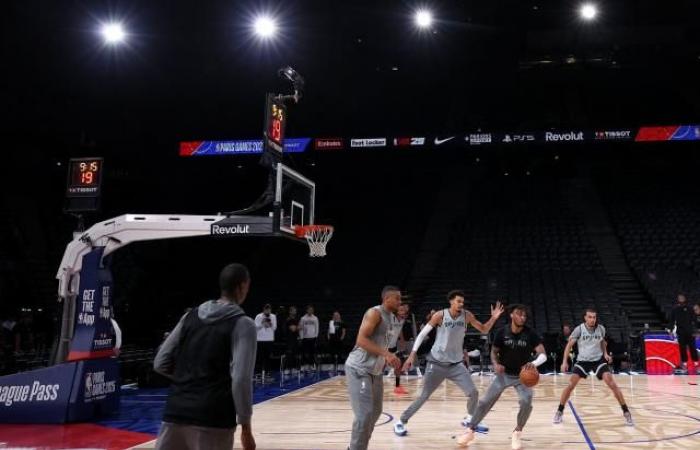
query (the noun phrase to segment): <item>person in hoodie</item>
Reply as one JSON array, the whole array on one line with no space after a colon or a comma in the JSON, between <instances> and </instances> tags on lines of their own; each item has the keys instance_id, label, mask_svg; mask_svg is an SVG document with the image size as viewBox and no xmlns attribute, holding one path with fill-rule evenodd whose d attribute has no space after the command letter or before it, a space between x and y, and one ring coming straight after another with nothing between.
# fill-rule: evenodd
<instances>
[{"instance_id":1,"label":"person in hoodie","mask_svg":"<svg viewBox=\"0 0 700 450\"><path fill-rule=\"evenodd\" d=\"M243 450L255 450L255 444L251 425L252 407L252 384L256 354L256 326L239 305L245 301L250 285L250 277L247 268L240 264L230 264L222 269L219 278L221 297L217 300L206 301L184 315L161 346L154 360L154 370L172 380L172 387L164 410L163 421L157 440L156 449L165 450L229 450L233 448L234 432L238 423L242 428L241 438Z\"/></svg>"}]
</instances>

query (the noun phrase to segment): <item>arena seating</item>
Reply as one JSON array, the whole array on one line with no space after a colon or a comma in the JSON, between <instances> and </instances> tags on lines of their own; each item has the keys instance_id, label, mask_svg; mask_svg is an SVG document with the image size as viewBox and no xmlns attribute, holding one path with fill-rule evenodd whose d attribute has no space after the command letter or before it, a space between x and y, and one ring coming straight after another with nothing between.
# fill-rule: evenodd
<instances>
[{"instance_id":1,"label":"arena seating","mask_svg":"<svg viewBox=\"0 0 700 450\"><path fill-rule=\"evenodd\" d=\"M692 304L700 299L700 233L697 229L700 219L700 211L697 206L698 191L686 177L651 177L647 174L636 179L627 179L626 183L609 183L606 195L619 238L629 264L648 293L668 320L677 293L684 292Z\"/></svg>"},{"instance_id":2,"label":"arena seating","mask_svg":"<svg viewBox=\"0 0 700 450\"><path fill-rule=\"evenodd\" d=\"M445 294L449 289L461 288L466 291L468 307L485 320L489 312L489 305L500 299L508 303L524 303L532 307L531 324L541 333L558 331L564 321L577 323L584 307L589 305L598 308L602 324L606 324L617 340L625 326L621 311L596 252L586 235L581 221L569 210L556 182L546 182L528 179L514 180L498 180L481 179L472 181L464 189L462 203L449 210L435 212L453 217L448 243L440 251L439 264L427 282L418 283L426 286L425 303L440 309L445 305Z\"/></svg>"}]
</instances>

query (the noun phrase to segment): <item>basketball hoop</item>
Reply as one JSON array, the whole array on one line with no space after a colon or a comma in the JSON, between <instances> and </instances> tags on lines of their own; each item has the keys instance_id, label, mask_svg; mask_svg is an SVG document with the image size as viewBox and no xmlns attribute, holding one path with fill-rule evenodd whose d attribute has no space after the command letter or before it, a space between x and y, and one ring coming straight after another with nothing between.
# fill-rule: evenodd
<instances>
[{"instance_id":1,"label":"basketball hoop","mask_svg":"<svg viewBox=\"0 0 700 450\"><path fill-rule=\"evenodd\" d=\"M327 225L309 225L305 226L298 226L294 228L296 236L300 238L305 238L309 246L309 257L322 257L326 256L326 246L332 236L334 231L334 227Z\"/></svg>"}]
</instances>

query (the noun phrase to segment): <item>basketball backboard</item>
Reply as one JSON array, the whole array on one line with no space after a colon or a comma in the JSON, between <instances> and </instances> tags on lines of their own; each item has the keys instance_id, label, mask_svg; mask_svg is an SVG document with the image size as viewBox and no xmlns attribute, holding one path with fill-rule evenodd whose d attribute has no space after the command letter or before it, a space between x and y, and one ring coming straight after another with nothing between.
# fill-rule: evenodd
<instances>
[{"instance_id":1,"label":"basketball backboard","mask_svg":"<svg viewBox=\"0 0 700 450\"><path fill-rule=\"evenodd\" d=\"M279 221L279 231L291 235L295 234L294 228L298 226L314 225L315 201L315 183L297 172L279 163L277 167L275 197L275 206L273 214L277 214L277 218Z\"/></svg>"}]
</instances>

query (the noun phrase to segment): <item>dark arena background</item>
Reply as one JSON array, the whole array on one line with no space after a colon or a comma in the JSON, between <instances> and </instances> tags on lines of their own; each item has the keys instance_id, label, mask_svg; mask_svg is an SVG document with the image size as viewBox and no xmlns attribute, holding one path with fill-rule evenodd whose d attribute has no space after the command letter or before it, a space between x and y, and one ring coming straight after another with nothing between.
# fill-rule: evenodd
<instances>
[{"instance_id":1,"label":"dark arena background","mask_svg":"<svg viewBox=\"0 0 700 450\"><path fill-rule=\"evenodd\" d=\"M527 325L540 336L546 351L521 447L531 449L700 449L700 399L696 371L700 324L700 2L629 0L360 1L54 2L26 0L3 4L1 101L3 110L0 168L0 449L152 449L160 429L171 381L153 370L154 357L184 313L220 296L219 271L232 261L247 265L252 280L243 310L258 323L257 359L253 373L252 433L259 449L360 449L350 445L353 417L344 362L354 346L366 310L381 303L383 286L396 285L409 308L396 347L405 358L431 314L449 308L448 291L463 290L465 308L486 324L495 303L527 305ZM395 433L394 425L425 384L433 335L418 350L417 368L401 373L398 386L393 368L385 368L382 411L369 442L369 449L459 448L466 399L457 385L444 381L411 421L408 434ZM610 370L635 420L628 427L607 383L588 375L565 403L563 423L551 423L570 375L561 371L568 334L581 323L588 307L605 328ZM512 326L508 308L488 333L466 328L463 359L482 398L496 376L490 355L496 329ZM512 434L519 403L515 390L505 390L470 449L518 448ZM332 225L326 257L311 257L302 225ZM311 305L316 318L315 333L295 325ZM137 227L131 242L103 230ZM263 340L271 313L276 319L270 343ZM237 428L233 448L245 448ZM71 247L82 252L66 266ZM288 321L291 306L297 307L296 321Z\"/></svg>"}]
</instances>

